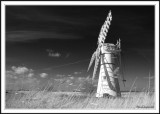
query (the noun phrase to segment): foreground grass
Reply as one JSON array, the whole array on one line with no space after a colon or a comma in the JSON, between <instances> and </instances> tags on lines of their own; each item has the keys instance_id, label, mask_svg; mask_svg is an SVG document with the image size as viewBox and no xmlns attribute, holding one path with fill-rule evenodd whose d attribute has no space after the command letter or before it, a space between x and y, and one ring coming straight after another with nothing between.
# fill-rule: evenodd
<instances>
[{"instance_id":1,"label":"foreground grass","mask_svg":"<svg viewBox=\"0 0 160 114\"><path fill-rule=\"evenodd\" d=\"M122 93L122 97L118 98L96 98L94 94L84 94L60 92L56 92L38 91L30 91L26 93L22 92L23 93L12 93L6 100L6 108L10 109L14 109L18 108L23 109L44 109L42 108L49 109L147 109L154 109L155 101L154 97L154 93L144 92L140 92Z\"/></svg>"}]
</instances>

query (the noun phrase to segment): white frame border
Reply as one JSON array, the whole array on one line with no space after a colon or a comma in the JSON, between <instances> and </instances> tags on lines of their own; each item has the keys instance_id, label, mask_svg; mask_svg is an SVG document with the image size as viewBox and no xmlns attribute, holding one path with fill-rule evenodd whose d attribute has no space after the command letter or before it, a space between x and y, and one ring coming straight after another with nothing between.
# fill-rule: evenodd
<instances>
[{"instance_id":1,"label":"white frame border","mask_svg":"<svg viewBox=\"0 0 160 114\"><path fill-rule=\"evenodd\" d=\"M1 101L2 99L1 105L2 113L44 113L73 113L77 112L84 113L117 113L127 113L131 112L138 113L155 113L159 112L159 70L159 1L2 1L1 4L1 56L1 77L1 91L4 92L5 92L4 88L5 82L2 80L5 80L5 77L2 75L5 75L5 6L14 5L37 5L78 5L88 5L86 6L93 5L110 5L119 6L123 5L130 6L149 5L154 5L155 7L155 49L155 60L158 62L155 62L156 84L156 88L155 86L156 92L156 109L154 110L137 110L139 109L131 110L123 110L125 109L119 110L61 110L45 109L41 110L29 109L23 110L25 109L17 109L19 110L13 109L5 109L5 95L3 94L1 94Z\"/></svg>"}]
</instances>

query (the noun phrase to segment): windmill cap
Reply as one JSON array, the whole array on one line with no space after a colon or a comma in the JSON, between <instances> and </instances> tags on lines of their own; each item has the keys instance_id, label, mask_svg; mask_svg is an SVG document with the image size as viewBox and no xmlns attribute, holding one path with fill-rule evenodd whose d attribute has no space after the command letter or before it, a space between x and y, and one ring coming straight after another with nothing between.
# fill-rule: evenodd
<instances>
[{"instance_id":1,"label":"windmill cap","mask_svg":"<svg viewBox=\"0 0 160 114\"><path fill-rule=\"evenodd\" d=\"M112 43L105 43L102 45L107 46L116 46Z\"/></svg>"},{"instance_id":2,"label":"windmill cap","mask_svg":"<svg viewBox=\"0 0 160 114\"><path fill-rule=\"evenodd\" d=\"M103 46L104 51L111 52L117 52L121 50L117 49L117 46L111 43L104 43Z\"/></svg>"}]
</instances>

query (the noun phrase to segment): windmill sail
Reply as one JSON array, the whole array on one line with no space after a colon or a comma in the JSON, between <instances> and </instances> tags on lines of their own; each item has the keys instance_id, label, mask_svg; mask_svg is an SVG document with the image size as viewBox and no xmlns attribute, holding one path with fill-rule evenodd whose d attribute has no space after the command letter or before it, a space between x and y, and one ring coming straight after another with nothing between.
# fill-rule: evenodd
<instances>
[{"instance_id":1,"label":"windmill sail","mask_svg":"<svg viewBox=\"0 0 160 114\"><path fill-rule=\"evenodd\" d=\"M96 56L94 69L93 75L92 79L96 78L95 77L98 66L99 62L99 51L96 51Z\"/></svg>"},{"instance_id":2,"label":"windmill sail","mask_svg":"<svg viewBox=\"0 0 160 114\"><path fill-rule=\"evenodd\" d=\"M109 28L109 27L111 24L112 18L111 11L110 11L103 25L102 26L99 36L98 41L98 45L103 44L107 35Z\"/></svg>"},{"instance_id":3,"label":"windmill sail","mask_svg":"<svg viewBox=\"0 0 160 114\"><path fill-rule=\"evenodd\" d=\"M94 52L90 61L90 63L88 69L89 70L94 60L95 60L95 64L94 68L93 75L92 79L96 78L95 77L98 66L100 59L99 61L100 57L100 49L102 45L105 41L105 39L107 35L109 28L109 27L111 23L112 18L111 11L109 11L108 15L103 25L102 25L100 33L98 39L98 47L95 52Z\"/></svg>"},{"instance_id":4,"label":"windmill sail","mask_svg":"<svg viewBox=\"0 0 160 114\"><path fill-rule=\"evenodd\" d=\"M96 50L92 55L88 68L88 72L90 68L93 63L94 59L95 61L96 55Z\"/></svg>"}]
</instances>

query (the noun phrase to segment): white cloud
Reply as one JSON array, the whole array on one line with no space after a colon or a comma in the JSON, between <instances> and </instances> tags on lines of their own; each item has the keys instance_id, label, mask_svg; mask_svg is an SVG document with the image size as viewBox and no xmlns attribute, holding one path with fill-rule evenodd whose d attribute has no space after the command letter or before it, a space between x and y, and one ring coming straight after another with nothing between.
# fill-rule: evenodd
<instances>
[{"instance_id":1,"label":"white cloud","mask_svg":"<svg viewBox=\"0 0 160 114\"><path fill-rule=\"evenodd\" d=\"M29 69L25 67L20 67L22 66L15 68L17 67L13 66L11 67L13 71L17 74L23 74L29 71Z\"/></svg>"},{"instance_id":2,"label":"white cloud","mask_svg":"<svg viewBox=\"0 0 160 114\"><path fill-rule=\"evenodd\" d=\"M33 77L27 78L21 78L14 76L11 78L6 78L6 89L9 90L14 90L25 89L23 90L28 89L32 89L32 87L37 86L35 85L39 84L40 81L36 78L31 78Z\"/></svg>"},{"instance_id":3,"label":"white cloud","mask_svg":"<svg viewBox=\"0 0 160 114\"><path fill-rule=\"evenodd\" d=\"M9 78L14 78L14 77L16 74L12 71L6 71L6 77Z\"/></svg>"},{"instance_id":4,"label":"white cloud","mask_svg":"<svg viewBox=\"0 0 160 114\"><path fill-rule=\"evenodd\" d=\"M28 84L35 84L33 83L38 82L40 81L36 78L26 78L28 79L24 80L24 85L25 83Z\"/></svg>"},{"instance_id":5,"label":"white cloud","mask_svg":"<svg viewBox=\"0 0 160 114\"><path fill-rule=\"evenodd\" d=\"M64 77L66 75L60 74L55 75L58 77Z\"/></svg>"},{"instance_id":6,"label":"white cloud","mask_svg":"<svg viewBox=\"0 0 160 114\"><path fill-rule=\"evenodd\" d=\"M40 76L41 78L45 78L49 75L46 73L41 73Z\"/></svg>"},{"instance_id":7,"label":"white cloud","mask_svg":"<svg viewBox=\"0 0 160 114\"><path fill-rule=\"evenodd\" d=\"M79 81L81 82L86 81L90 79L87 77L79 77L77 78L78 80Z\"/></svg>"},{"instance_id":8,"label":"white cloud","mask_svg":"<svg viewBox=\"0 0 160 114\"><path fill-rule=\"evenodd\" d=\"M81 74L81 72L74 72L74 74L77 74L75 75L80 74Z\"/></svg>"},{"instance_id":9,"label":"white cloud","mask_svg":"<svg viewBox=\"0 0 160 114\"><path fill-rule=\"evenodd\" d=\"M71 81L72 80L68 79L67 78L66 83L71 83Z\"/></svg>"},{"instance_id":10,"label":"white cloud","mask_svg":"<svg viewBox=\"0 0 160 114\"><path fill-rule=\"evenodd\" d=\"M73 83L71 83L68 85L73 85Z\"/></svg>"},{"instance_id":11,"label":"white cloud","mask_svg":"<svg viewBox=\"0 0 160 114\"><path fill-rule=\"evenodd\" d=\"M48 56L53 57L60 57L62 55L60 53L56 52L54 52L54 50L49 49L45 50L48 52Z\"/></svg>"},{"instance_id":12,"label":"white cloud","mask_svg":"<svg viewBox=\"0 0 160 114\"><path fill-rule=\"evenodd\" d=\"M33 77L34 75L34 73L30 73L29 72L28 77Z\"/></svg>"},{"instance_id":13,"label":"white cloud","mask_svg":"<svg viewBox=\"0 0 160 114\"><path fill-rule=\"evenodd\" d=\"M84 78L82 77L78 77L78 80L82 80Z\"/></svg>"},{"instance_id":14,"label":"white cloud","mask_svg":"<svg viewBox=\"0 0 160 114\"><path fill-rule=\"evenodd\" d=\"M60 57L62 55L59 53L49 53L49 56L52 57Z\"/></svg>"},{"instance_id":15,"label":"white cloud","mask_svg":"<svg viewBox=\"0 0 160 114\"><path fill-rule=\"evenodd\" d=\"M23 74L31 72L33 72L33 70L31 69L26 68L26 67L21 66L17 67L13 66L11 68L14 72L16 74Z\"/></svg>"},{"instance_id":16,"label":"white cloud","mask_svg":"<svg viewBox=\"0 0 160 114\"><path fill-rule=\"evenodd\" d=\"M29 69L25 67L20 66L18 67L13 66L12 65L11 70L7 70L6 73L6 77L9 78L15 79L19 78L23 78L21 77L26 78L33 77L34 74L32 69Z\"/></svg>"},{"instance_id":17,"label":"white cloud","mask_svg":"<svg viewBox=\"0 0 160 114\"><path fill-rule=\"evenodd\" d=\"M72 77L68 77L71 79L74 79L73 75Z\"/></svg>"},{"instance_id":18,"label":"white cloud","mask_svg":"<svg viewBox=\"0 0 160 114\"><path fill-rule=\"evenodd\" d=\"M69 74L68 76L71 77L69 76L73 76Z\"/></svg>"},{"instance_id":19,"label":"white cloud","mask_svg":"<svg viewBox=\"0 0 160 114\"><path fill-rule=\"evenodd\" d=\"M6 88L9 89L20 89L21 87L25 88L29 88L28 89L32 87L37 85L38 83L39 85L39 80L36 78L34 78L34 71L31 69L29 69L26 67L19 66L19 67L12 66L11 69L6 71ZM13 85L14 83L14 87Z\"/></svg>"}]
</instances>

